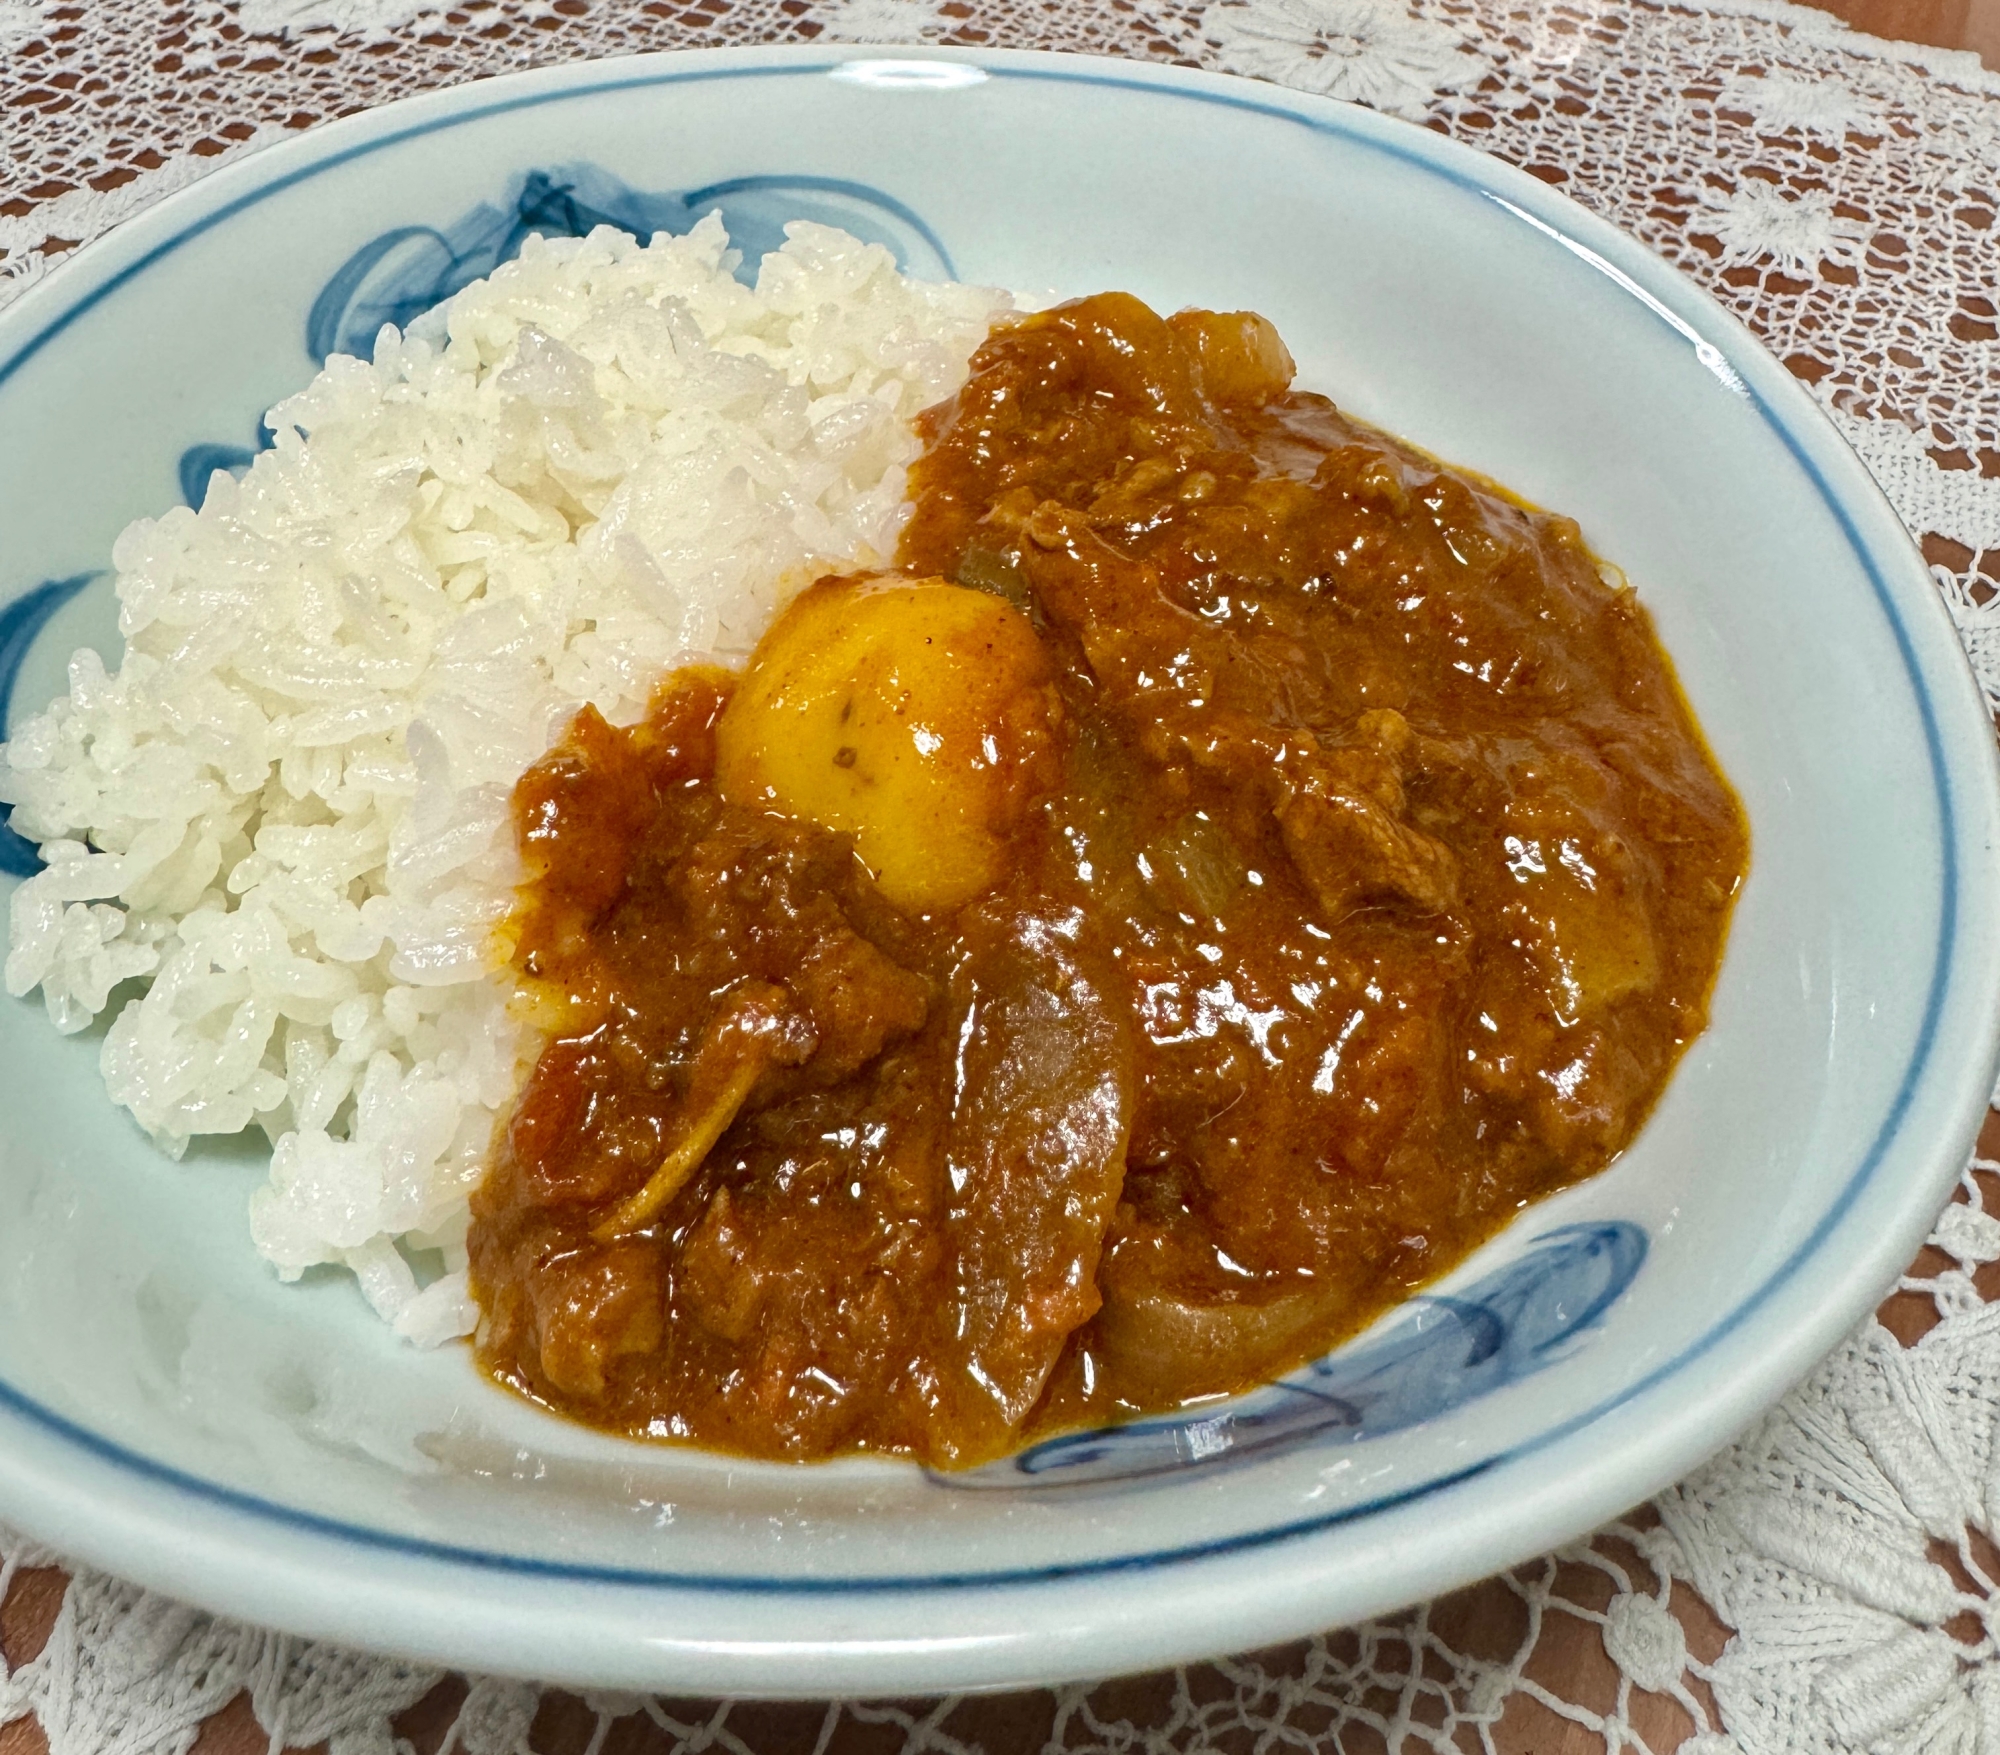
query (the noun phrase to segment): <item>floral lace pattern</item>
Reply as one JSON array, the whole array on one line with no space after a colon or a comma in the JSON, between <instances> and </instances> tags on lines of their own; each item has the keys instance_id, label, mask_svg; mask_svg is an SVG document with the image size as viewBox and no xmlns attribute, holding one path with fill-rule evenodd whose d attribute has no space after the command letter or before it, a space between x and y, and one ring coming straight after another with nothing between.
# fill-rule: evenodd
<instances>
[{"instance_id":1,"label":"floral lace pattern","mask_svg":"<svg viewBox=\"0 0 2000 1755\"><path fill-rule=\"evenodd\" d=\"M1423 120L1438 96L1478 85L1490 70L1452 25L1410 14L1392 0L1356 0L1336 8L1309 0L1225 0L1204 10L1197 24L1201 39L1222 69L1357 103L1412 120Z\"/></svg>"},{"instance_id":2,"label":"floral lace pattern","mask_svg":"<svg viewBox=\"0 0 2000 1755\"><path fill-rule=\"evenodd\" d=\"M930 42L1060 48L1182 62L1270 79L1410 117L1524 166L1631 232L1718 294L1808 383L1920 538L1991 703L2000 702L2000 281L2000 83L1970 56L1882 43L1772 0L816 0L0 0L0 64L7 76L6 190L0 198L0 303L67 253L222 160L343 112L517 67L639 50L767 41ZM975 1748L1170 1752L1228 1746L1510 1751L1573 1736L1607 1750L1729 1755L2000 1750L1999 1313L1983 1301L2000 1255L1994 1164L1977 1161L1897 1299L1927 1330L1908 1347L1872 1320L1744 1440L1640 1515L1459 1597L1288 1648L1155 1677L990 1701L787 1707L566 1696L521 1683L454 1679L227 1624L91 1573L77 1572L29 1657L17 1626L0 1669L0 1726L32 1714L55 1755L188 1750L215 1713L237 1700L273 1748L325 1743L333 1755L650 1747L967 1755ZM13 1607L55 1559L0 1531L0 1603Z\"/></svg>"},{"instance_id":3,"label":"floral lace pattern","mask_svg":"<svg viewBox=\"0 0 2000 1755\"><path fill-rule=\"evenodd\" d=\"M1993 1389L2000 1307L1983 1301L1977 1275L2000 1257L2000 1219L1986 1209L2000 1164L1975 1159L1900 1296L1929 1302L1940 1319L1907 1349L1872 1321L1742 1440L1657 1502L1671 1569L1689 1579L1738 1635L1706 1674L1725 1719L1744 1751L1839 1755L1851 1750L1984 1751L2000 1723L2000 1667L1995 1664L2000 1572L2000 1478Z\"/></svg>"}]
</instances>

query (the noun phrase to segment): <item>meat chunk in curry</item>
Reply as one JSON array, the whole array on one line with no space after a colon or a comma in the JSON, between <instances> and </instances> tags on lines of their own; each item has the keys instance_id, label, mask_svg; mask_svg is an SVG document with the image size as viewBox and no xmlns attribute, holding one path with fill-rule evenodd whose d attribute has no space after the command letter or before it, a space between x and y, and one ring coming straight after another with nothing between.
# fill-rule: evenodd
<instances>
[{"instance_id":1,"label":"meat chunk in curry","mask_svg":"<svg viewBox=\"0 0 2000 1755\"><path fill-rule=\"evenodd\" d=\"M896 574L821 580L777 620L742 677L698 668L669 677L644 723L618 731L587 709L514 795L528 880L511 927L513 965L549 1032L476 1200L472 1247L484 1364L522 1392L597 1426L779 1459L880 1451L961 1467L1053 1430L1243 1388L1315 1355L1456 1262L1527 1202L1605 1167L1630 1141L1704 1017L1748 847L1742 812L1706 751L1644 612L1564 518L1538 513L1291 388L1291 358L1262 318L1190 311L1169 319L1111 293L1017 321L991 335L958 397L928 412Z\"/></svg>"}]
</instances>

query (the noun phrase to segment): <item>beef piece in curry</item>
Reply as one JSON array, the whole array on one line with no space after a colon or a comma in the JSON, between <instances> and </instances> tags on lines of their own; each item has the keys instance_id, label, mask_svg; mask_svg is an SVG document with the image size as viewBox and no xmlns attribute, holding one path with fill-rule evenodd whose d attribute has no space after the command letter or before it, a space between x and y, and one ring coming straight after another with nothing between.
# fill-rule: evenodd
<instances>
[{"instance_id":1,"label":"beef piece in curry","mask_svg":"<svg viewBox=\"0 0 2000 1755\"><path fill-rule=\"evenodd\" d=\"M744 677L693 669L669 678L644 724L619 732L587 710L514 795L528 882L513 924L515 966L551 1031L476 1200L472 1250L485 1365L525 1393L597 1426L790 1460L868 1449L964 1466L1048 1431L1243 1388L1317 1353L1458 1260L1526 1202L1604 1167L1630 1140L1703 1017L1748 848L1740 809L1706 752L1641 607L1601 572L1571 521L1532 511L1290 388L1291 359L1262 318L1189 312L1164 321L1131 297L1104 294L996 330L959 396L927 413L898 576L821 580L772 626Z\"/></svg>"}]
</instances>

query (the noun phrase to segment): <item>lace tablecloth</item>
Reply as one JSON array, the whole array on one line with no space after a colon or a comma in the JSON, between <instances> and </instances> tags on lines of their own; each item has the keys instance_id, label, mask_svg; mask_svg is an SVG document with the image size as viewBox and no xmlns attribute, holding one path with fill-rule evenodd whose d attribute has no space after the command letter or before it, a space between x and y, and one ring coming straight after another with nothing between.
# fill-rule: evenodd
<instances>
[{"instance_id":1,"label":"lace tablecloth","mask_svg":"<svg viewBox=\"0 0 2000 1755\"><path fill-rule=\"evenodd\" d=\"M406 94L520 67L646 49L820 39L1065 48L1195 64L1283 82L1410 117L1524 166L1643 239L1738 311L1821 400L1918 534L1993 705L2000 700L2000 313L2000 83L1969 55L1887 44L1775 0L1123 0L381 0L0 0L0 303L74 248L222 160L323 120ZM783 1706L586 1697L358 1657L218 1621L61 1562L0 1530L0 1755L329 1747L334 1755L722 1749L736 1755L1072 1750L1681 1750L1690 1755L1853 1751L2000 1755L2000 1664L1991 1591L2000 1574L2000 1306L2000 1163L1976 1160L1900 1293L1752 1434L1689 1481L1585 1543L1442 1602L1298 1645L1161 1676L978 1701Z\"/></svg>"}]
</instances>

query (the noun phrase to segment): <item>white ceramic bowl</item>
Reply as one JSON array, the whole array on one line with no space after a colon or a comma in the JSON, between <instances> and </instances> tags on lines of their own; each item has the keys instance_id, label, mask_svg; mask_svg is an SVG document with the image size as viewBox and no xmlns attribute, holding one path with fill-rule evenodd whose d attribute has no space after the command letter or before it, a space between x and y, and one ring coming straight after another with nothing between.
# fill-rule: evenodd
<instances>
[{"instance_id":1,"label":"white ceramic bowl","mask_svg":"<svg viewBox=\"0 0 2000 1755\"><path fill-rule=\"evenodd\" d=\"M1016 54L800 50L659 57L487 81L338 123L224 169L82 252L0 318L0 655L22 653L16 709L46 700L77 641L113 642L107 586L40 589L102 567L124 521L168 505L317 364L310 353L488 263L529 207L548 225L602 211L677 226L716 200L754 248L793 213L830 217L896 244L914 265L1027 289L1130 288L1158 306L1254 307L1277 320L1308 387L1567 513L1637 582L1754 828L1754 861L1705 1035L1636 1144L1608 1174L1530 1211L1455 1275L1317 1369L1199 1421L1154 1421L953 1480L882 1462L785 1469L609 1440L542 1417L479 1380L463 1350L405 1351L340 1278L282 1289L249 1248L243 1202L261 1167L247 1142L164 1163L102 1094L94 1038L59 1040L31 1006L0 1004L0 1516L89 1561L236 1616L456 1664L581 1683L781 1694L939 1690L1097 1674L1262 1643L1436 1593L1574 1535L1685 1472L1803 1373L1886 1288L1949 1190L1991 1087L2000 960L1994 925L1996 796L1991 731L1925 569L1871 481L1787 374L1701 292L1542 184L1414 127L1284 91L1167 69Z\"/></svg>"}]
</instances>

